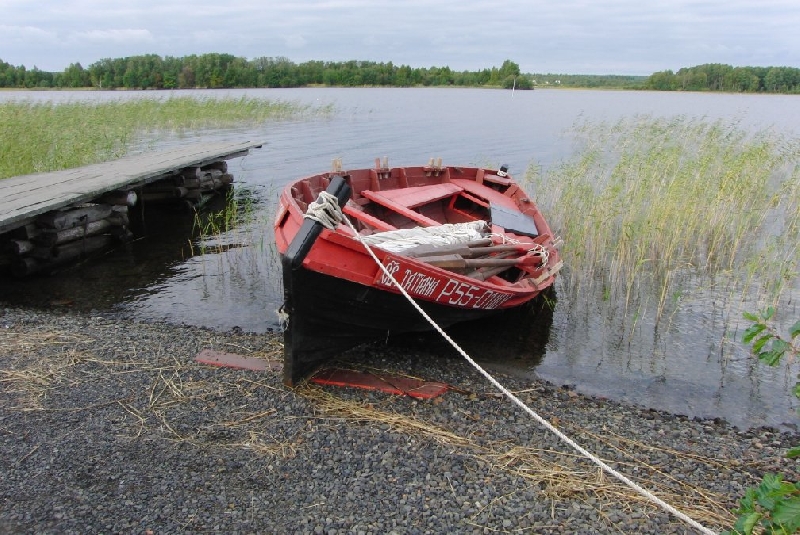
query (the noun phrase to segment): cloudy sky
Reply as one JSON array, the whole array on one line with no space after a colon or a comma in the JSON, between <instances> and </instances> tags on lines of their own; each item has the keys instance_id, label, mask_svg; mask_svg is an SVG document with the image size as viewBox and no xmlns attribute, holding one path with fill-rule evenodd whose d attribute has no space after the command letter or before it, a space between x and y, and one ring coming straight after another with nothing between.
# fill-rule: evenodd
<instances>
[{"instance_id":1,"label":"cloudy sky","mask_svg":"<svg viewBox=\"0 0 800 535\"><path fill-rule=\"evenodd\" d=\"M286 0L129 0L125 2L89 0L0 0L0 61L59 72L76 61L85 67L100 59L153 53L169 57L220 51L249 59L284 56L297 63L310 60L339 61L352 59L391 62L415 67L448 66L458 71L500 66L506 58L518 63L523 72L648 75L654 72L708 63L723 63L739 66L800 66L800 0Z\"/></svg>"}]
</instances>

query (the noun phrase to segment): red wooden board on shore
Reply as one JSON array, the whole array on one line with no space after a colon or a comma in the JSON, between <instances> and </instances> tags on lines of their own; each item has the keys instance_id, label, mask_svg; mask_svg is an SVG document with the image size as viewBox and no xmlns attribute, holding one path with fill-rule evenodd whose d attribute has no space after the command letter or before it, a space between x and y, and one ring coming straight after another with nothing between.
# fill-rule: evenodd
<instances>
[{"instance_id":1,"label":"red wooden board on shore","mask_svg":"<svg viewBox=\"0 0 800 535\"><path fill-rule=\"evenodd\" d=\"M280 363L271 362L258 358L248 357L241 355L219 351L207 348L202 350L196 355L195 360L200 363L210 365L240 369L245 369L255 371L266 371L268 368L273 370L281 367Z\"/></svg>"},{"instance_id":2,"label":"red wooden board on shore","mask_svg":"<svg viewBox=\"0 0 800 535\"><path fill-rule=\"evenodd\" d=\"M370 390L376 390L397 395L406 395L418 399L430 399L441 395L448 390L448 385L438 382L431 382L413 378L388 374L378 374L351 370L335 369L324 369L312 377L311 381L316 384L360 388Z\"/></svg>"}]
</instances>

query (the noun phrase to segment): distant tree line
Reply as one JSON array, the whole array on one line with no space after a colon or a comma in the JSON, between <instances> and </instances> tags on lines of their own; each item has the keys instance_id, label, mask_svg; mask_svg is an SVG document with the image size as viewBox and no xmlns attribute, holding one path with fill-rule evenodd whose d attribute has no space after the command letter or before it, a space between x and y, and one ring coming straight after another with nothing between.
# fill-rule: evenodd
<instances>
[{"instance_id":1,"label":"distant tree line","mask_svg":"<svg viewBox=\"0 0 800 535\"><path fill-rule=\"evenodd\" d=\"M0 87L17 88L81 88L90 87L106 89L170 89L193 88L300 87L312 85L343 86L487 86L526 89L533 88L530 79L521 75L518 64L506 59L501 66L475 71L454 71L447 67L413 68L409 66L363 61L330 62L314 61L296 64L286 58L263 57L250 60L227 54L212 53L182 57L161 57L155 54L112 59L103 59L84 68L80 63L71 64L61 73L44 72L34 67L29 70L22 66L15 67L0 60Z\"/></svg>"},{"instance_id":2,"label":"distant tree line","mask_svg":"<svg viewBox=\"0 0 800 535\"><path fill-rule=\"evenodd\" d=\"M0 88L28 88L176 89L193 88L300 87L314 85L354 87L359 86L458 86L530 89L535 86L556 87L745 92L800 93L800 69L789 67L734 67L723 64L709 64L654 73L648 76L544 74L521 74L518 64L506 59L501 66L475 71L454 71L447 67L417 68L390 62L352 61L338 62L310 61L297 64L284 57L262 57L250 60L228 54L211 53L181 57L161 57L154 54L112 59L102 59L85 68L79 63L70 64L63 72L46 72L35 67L14 66L0 60Z\"/></svg>"},{"instance_id":3,"label":"distant tree line","mask_svg":"<svg viewBox=\"0 0 800 535\"><path fill-rule=\"evenodd\" d=\"M647 78L646 76L602 75L584 75L556 74L548 73L546 74L536 73L530 75L532 81L535 86L556 87L589 88L610 88L633 89L642 89Z\"/></svg>"},{"instance_id":4,"label":"distant tree line","mask_svg":"<svg viewBox=\"0 0 800 535\"><path fill-rule=\"evenodd\" d=\"M800 93L800 69L789 67L735 67L724 64L706 64L693 67L683 68L674 73L670 70L657 72L649 76L645 84L645 89L664 90L750 92L787 93Z\"/></svg>"}]
</instances>

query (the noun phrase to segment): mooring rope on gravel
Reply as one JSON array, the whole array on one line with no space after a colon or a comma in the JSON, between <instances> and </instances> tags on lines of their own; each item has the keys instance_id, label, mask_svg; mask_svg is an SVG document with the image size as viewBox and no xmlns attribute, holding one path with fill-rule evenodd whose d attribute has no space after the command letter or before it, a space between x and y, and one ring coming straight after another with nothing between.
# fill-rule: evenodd
<instances>
[{"instance_id":1,"label":"mooring rope on gravel","mask_svg":"<svg viewBox=\"0 0 800 535\"><path fill-rule=\"evenodd\" d=\"M420 306L397 281L392 274L380 261L368 243L366 243L347 217L340 210L337 202L333 207L329 206L325 208L325 212L329 215L331 208L340 213L340 220L347 224L385 275L400 292L438 333L458 351L460 355L493 385L517 406L527 413L541 425L554 434L564 442L603 470L629 487L659 507L675 516L704 534L716 535L715 532L704 526L676 508L653 494L610 466L567 436L526 404L500 383L465 352Z\"/></svg>"}]
</instances>

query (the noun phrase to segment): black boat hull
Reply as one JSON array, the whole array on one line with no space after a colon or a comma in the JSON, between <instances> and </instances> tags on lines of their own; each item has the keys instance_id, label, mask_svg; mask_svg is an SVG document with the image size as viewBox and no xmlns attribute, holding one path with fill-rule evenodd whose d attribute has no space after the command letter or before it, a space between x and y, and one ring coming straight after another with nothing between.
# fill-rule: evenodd
<instances>
[{"instance_id":1,"label":"black boat hull","mask_svg":"<svg viewBox=\"0 0 800 535\"><path fill-rule=\"evenodd\" d=\"M284 332L284 382L291 386L305 378L323 362L344 351L368 341L385 338L394 334L435 330L432 326L403 295L314 272L301 267L292 269L289 262L284 260L284 310L288 315L288 324ZM479 319L498 313L499 310L454 308L427 302L418 302L422 308L442 329L457 323Z\"/></svg>"}]
</instances>

